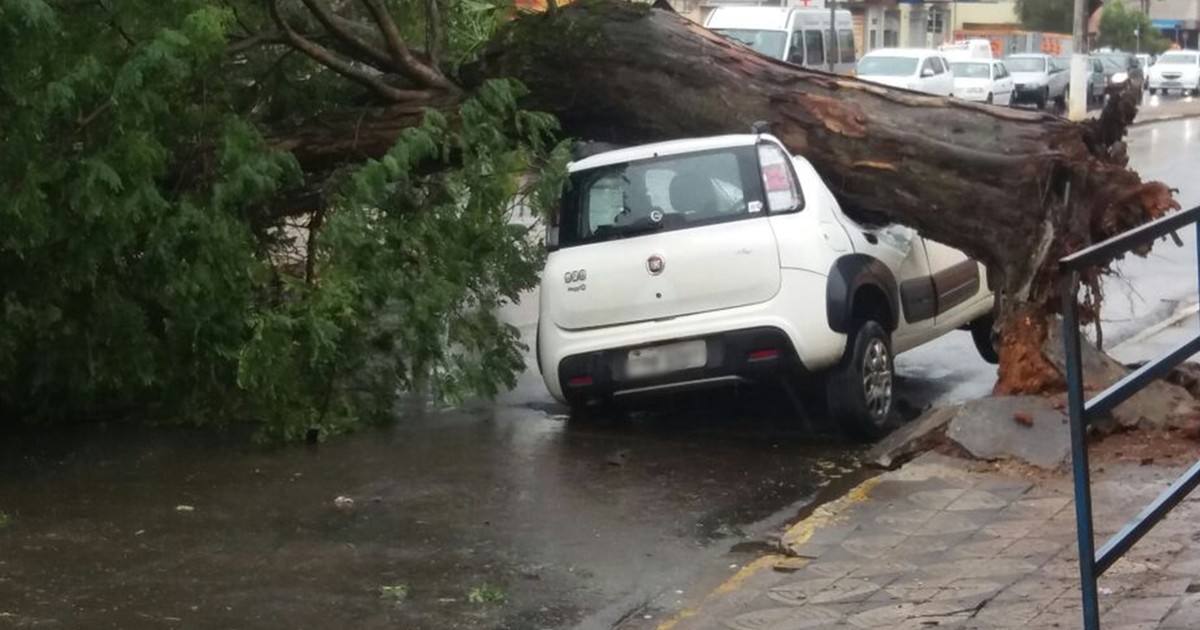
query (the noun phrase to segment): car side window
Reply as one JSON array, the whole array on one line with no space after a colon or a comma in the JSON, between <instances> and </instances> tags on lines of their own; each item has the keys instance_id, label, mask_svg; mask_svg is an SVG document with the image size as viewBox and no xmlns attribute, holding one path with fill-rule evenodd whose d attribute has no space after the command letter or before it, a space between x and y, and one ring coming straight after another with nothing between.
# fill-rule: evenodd
<instances>
[{"instance_id":1,"label":"car side window","mask_svg":"<svg viewBox=\"0 0 1200 630\"><path fill-rule=\"evenodd\" d=\"M933 58L926 58L921 66L920 73L923 76L928 73L933 74L937 74L936 70L934 70L933 62Z\"/></svg>"},{"instance_id":2,"label":"car side window","mask_svg":"<svg viewBox=\"0 0 1200 630\"><path fill-rule=\"evenodd\" d=\"M824 48L824 35L820 30L804 30L804 35L806 55L806 64L811 67L819 66L825 63Z\"/></svg>"},{"instance_id":3,"label":"car side window","mask_svg":"<svg viewBox=\"0 0 1200 630\"><path fill-rule=\"evenodd\" d=\"M792 172L788 155L777 146L770 144L759 144L758 150L761 174L769 212L777 213L798 210L803 207L803 200L795 177Z\"/></svg>"},{"instance_id":4,"label":"car side window","mask_svg":"<svg viewBox=\"0 0 1200 630\"><path fill-rule=\"evenodd\" d=\"M792 33L792 39L789 47L788 62L800 65L804 65L804 42L803 31L799 29L795 29Z\"/></svg>"}]
</instances>

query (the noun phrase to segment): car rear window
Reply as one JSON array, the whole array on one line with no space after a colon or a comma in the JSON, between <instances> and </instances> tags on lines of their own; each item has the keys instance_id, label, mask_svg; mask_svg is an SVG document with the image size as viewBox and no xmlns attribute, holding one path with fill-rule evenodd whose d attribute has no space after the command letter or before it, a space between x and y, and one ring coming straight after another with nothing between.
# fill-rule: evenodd
<instances>
[{"instance_id":1,"label":"car rear window","mask_svg":"<svg viewBox=\"0 0 1200 630\"><path fill-rule=\"evenodd\" d=\"M755 146L745 146L610 165L573 173L569 179L560 217L559 244L563 247L738 220L765 215L764 199Z\"/></svg>"},{"instance_id":2,"label":"car rear window","mask_svg":"<svg viewBox=\"0 0 1200 630\"><path fill-rule=\"evenodd\" d=\"M1044 58L1030 57L1009 57L1004 60L1005 66L1012 72L1046 72L1046 62Z\"/></svg>"},{"instance_id":3,"label":"car rear window","mask_svg":"<svg viewBox=\"0 0 1200 630\"><path fill-rule=\"evenodd\" d=\"M856 72L861 76L911 76L915 74L919 59L912 57L894 57L882 56L865 56L859 62Z\"/></svg>"},{"instance_id":4,"label":"car rear window","mask_svg":"<svg viewBox=\"0 0 1200 630\"><path fill-rule=\"evenodd\" d=\"M990 72L990 67L988 63L970 62L954 62L950 64L951 70L954 76L960 78L978 78L987 79L991 77Z\"/></svg>"}]
</instances>

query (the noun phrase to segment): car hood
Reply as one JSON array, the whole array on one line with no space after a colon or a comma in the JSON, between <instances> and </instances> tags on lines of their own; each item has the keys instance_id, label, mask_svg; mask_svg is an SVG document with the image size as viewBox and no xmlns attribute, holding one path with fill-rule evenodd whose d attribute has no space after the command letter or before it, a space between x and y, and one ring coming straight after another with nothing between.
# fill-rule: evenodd
<instances>
[{"instance_id":1,"label":"car hood","mask_svg":"<svg viewBox=\"0 0 1200 630\"><path fill-rule=\"evenodd\" d=\"M890 76L868 75L858 75L857 78L862 80L897 88L910 89L909 84L911 81L915 81L915 78L910 76Z\"/></svg>"},{"instance_id":2,"label":"car hood","mask_svg":"<svg viewBox=\"0 0 1200 630\"><path fill-rule=\"evenodd\" d=\"M1019 84L1034 83L1046 83L1048 78L1047 74L1043 72L1012 72L1011 75L1014 82Z\"/></svg>"}]
</instances>

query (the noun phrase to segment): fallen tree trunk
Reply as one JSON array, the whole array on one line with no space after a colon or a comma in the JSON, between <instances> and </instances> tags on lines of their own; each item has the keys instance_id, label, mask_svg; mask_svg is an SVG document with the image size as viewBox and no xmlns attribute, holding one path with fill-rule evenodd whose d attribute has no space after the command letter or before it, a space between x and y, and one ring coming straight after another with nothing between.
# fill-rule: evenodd
<instances>
[{"instance_id":1,"label":"fallen tree trunk","mask_svg":"<svg viewBox=\"0 0 1200 630\"><path fill-rule=\"evenodd\" d=\"M792 151L809 158L850 214L867 219L886 219L916 228L926 236L961 249L987 264L1000 300L999 325L1001 360L997 390L1004 393L1035 393L1060 388L1061 374L1041 352L1049 325L1060 304L1056 259L1157 217L1176 206L1166 185L1142 182L1127 166L1122 138L1140 103L1140 85L1111 100L1099 119L1077 124L1046 113L1006 109L897 90L768 59L710 32L667 9L615 0L580 0L565 7L516 19L491 42L477 63L461 71L469 89L490 78L518 78L530 91L525 106L557 115L566 133L577 138L628 144L691 136L746 132L754 121L765 120ZM390 61L379 52L358 60L383 72L366 75L291 31L292 46L334 70L370 87L390 105L334 114L270 135L271 145L294 152L305 171L319 172L384 154L405 127L415 125L426 107L452 115L463 93L435 67L399 52ZM1107 270L1094 270L1082 279L1089 292L1084 318L1095 317L1101 299L1100 277ZM354 50L371 50L372 44L335 31ZM383 32L390 32L386 14L374 15ZM275 13L276 24L285 31L288 23Z\"/></svg>"},{"instance_id":2,"label":"fallen tree trunk","mask_svg":"<svg viewBox=\"0 0 1200 630\"><path fill-rule=\"evenodd\" d=\"M1099 120L1076 124L1046 113L1006 109L886 88L855 79L813 71L758 55L666 10L608 0L583 0L560 10L517 20L493 42L470 75L475 81L493 77L515 77L532 90L526 106L558 115L566 131L575 137L627 144L689 136L747 132L752 121L768 120L774 133L793 151L809 159L851 215L881 218L911 226L930 238L961 249L987 264L1000 294L1001 363L997 391L1008 393L1033 393L1060 387L1061 376L1042 354L1049 318L1058 311L1057 258L1158 217L1176 206L1166 185L1142 182L1127 166L1121 138L1136 112L1141 89L1112 100ZM1086 277L1093 313L1100 299L1099 270Z\"/></svg>"}]
</instances>

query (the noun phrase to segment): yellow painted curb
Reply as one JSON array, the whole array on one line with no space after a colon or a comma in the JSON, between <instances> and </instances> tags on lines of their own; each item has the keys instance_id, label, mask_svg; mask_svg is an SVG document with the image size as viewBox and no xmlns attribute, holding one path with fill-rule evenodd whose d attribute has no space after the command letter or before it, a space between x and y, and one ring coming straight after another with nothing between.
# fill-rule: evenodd
<instances>
[{"instance_id":1,"label":"yellow painted curb","mask_svg":"<svg viewBox=\"0 0 1200 630\"><path fill-rule=\"evenodd\" d=\"M863 482L841 497L819 507L810 515L787 530L781 538L782 545L791 552L797 553L799 547L809 540L817 530L821 528L844 519L846 509L856 504L864 502L869 499L870 492L881 482L881 477L874 477Z\"/></svg>"},{"instance_id":2,"label":"yellow painted curb","mask_svg":"<svg viewBox=\"0 0 1200 630\"><path fill-rule=\"evenodd\" d=\"M843 512L848 508L869 499L870 492L882 481L878 476L863 482L850 490L847 494L816 509L806 518L791 526L784 534L781 543L794 553L798 547L811 538L818 529L843 519ZM671 630L683 621L696 616L706 603L719 596L735 592L752 576L762 570L784 565L797 569L804 564L805 559L777 554L769 554L746 565L711 592L705 596L695 608L685 608L671 618L658 625L656 630Z\"/></svg>"}]
</instances>

